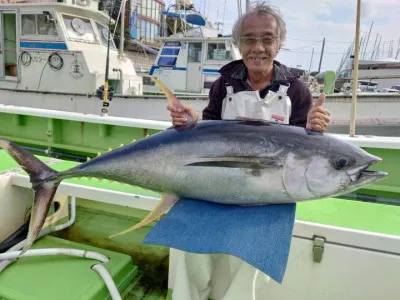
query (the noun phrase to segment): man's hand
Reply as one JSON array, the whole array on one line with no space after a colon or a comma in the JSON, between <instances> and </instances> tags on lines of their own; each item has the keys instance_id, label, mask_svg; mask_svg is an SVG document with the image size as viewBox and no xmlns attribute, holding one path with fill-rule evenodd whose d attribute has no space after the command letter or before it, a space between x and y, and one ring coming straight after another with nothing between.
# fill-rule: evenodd
<instances>
[{"instance_id":1,"label":"man's hand","mask_svg":"<svg viewBox=\"0 0 400 300\"><path fill-rule=\"evenodd\" d=\"M327 128L330 120L330 112L322 106L325 100L326 96L325 94L321 94L320 96L309 112L307 117L307 121L306 128L309 129L320 132L324 132Z\"/></svg>"},{"instance_id":2,"label":"man's hand","mask_svg":"<svg viewBox=\"0 0 400 300\"><path fill-rule=\"evenodd\" d=\"M167 108L170 112L171 111L170 115L172 118L172 122L174 126L180 126L184 124L187 120L187 118L185 114L185 112L190 115L193 119L194 121L198 120L198 116L196 112L191 106L187 105L182 105L184 110L175 108L174 106L168 105Z\"/></svg>"}]
</instances>

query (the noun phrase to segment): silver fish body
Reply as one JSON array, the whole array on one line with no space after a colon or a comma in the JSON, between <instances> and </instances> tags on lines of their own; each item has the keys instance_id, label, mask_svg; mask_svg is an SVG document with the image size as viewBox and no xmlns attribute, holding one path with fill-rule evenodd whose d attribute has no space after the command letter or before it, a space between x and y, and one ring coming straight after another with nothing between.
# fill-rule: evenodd
<instances>
[{"instance_id":1,"label":"silver fish body","mask_svg":"<svg viewBox=\"0 0 400 300\"><path fill-rule=\"evenodd\" d=\"M386 176L386 173L366 170L369 166L382 160L360 148L325 134L315 134L299 127L256 121L233 120L199 122L194 126L183 130L172 128L104 154L67 171L61 172L54 171L28 152L8 140L0 139L0 146L8 152L30 175L35 193L35 203L33 208L28 239L25 250L32 244L42 226L59 183L64 179L76 177L93 177L109 179L135 185L171 196L165 198L168 205L157 207L149 221L154 219L182 197L233 205L254 205L290 203L339 195L352 191Z\"/></svg>"},{"instance_id":2,"label":"silver fish body","mask_svg":"<svg viewBox=\"0 0 400 300\"><path fill-rule=\"evenodd\" d=\"M94 159L67 172L56 175L55 179L85 176L100 177L132 184L163 193L167 192L185 198L191 198L227 204L254 205L293 202L316 199L348 192L383 177L384 173L376 172L362 176L362 172L369 166L381 160L360 148L327 135L311 134L303 128L257 121L202 121L194 128L183 131L178 131L172 128ZM340 158L346 160L346 165L341 170L335 165Z\"/></svg>"}]
</instances>

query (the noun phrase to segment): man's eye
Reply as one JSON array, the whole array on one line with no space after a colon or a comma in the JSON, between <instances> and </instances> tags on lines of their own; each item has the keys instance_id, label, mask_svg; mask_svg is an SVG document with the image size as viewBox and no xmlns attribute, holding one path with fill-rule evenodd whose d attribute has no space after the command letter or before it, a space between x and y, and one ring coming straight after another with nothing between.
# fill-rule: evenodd
<instances>
[{"instance_id":1,"label":"man's eye","mask_svg":"<svg viewBox=\"0 0 400 300\"><path fill-rule=\"evenodd\" d=\"M270 44L274 42L274 39L271 37L266 37L262 39L262 42L265 44Z\"/></svg>"}]
</instances>

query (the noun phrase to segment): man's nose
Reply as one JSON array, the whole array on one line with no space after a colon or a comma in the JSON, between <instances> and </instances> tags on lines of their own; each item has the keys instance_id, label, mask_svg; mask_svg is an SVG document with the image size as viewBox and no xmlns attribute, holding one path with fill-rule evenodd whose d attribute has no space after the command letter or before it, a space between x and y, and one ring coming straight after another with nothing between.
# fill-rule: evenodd
<instances>
[{"instance_id":1,"label":"man's nose","mask_svg":"<svg viewBox=\"0 0 400 300\"><path fill-rule=\"evenodd\" d=\"M253 44L252 51L256 52L265 51L266 48L265 47L261 40L257 40L255 44L254 46Z\"/></svg>"}]
</instances>

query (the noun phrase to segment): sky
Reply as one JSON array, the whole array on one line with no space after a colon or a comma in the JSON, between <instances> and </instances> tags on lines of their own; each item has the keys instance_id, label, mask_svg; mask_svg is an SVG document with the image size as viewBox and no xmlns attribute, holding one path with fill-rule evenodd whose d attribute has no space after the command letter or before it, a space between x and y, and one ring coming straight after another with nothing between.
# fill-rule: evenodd
<instances>
[{"instance_id":1,"label":"sky","mask_svg":"<svg viewBox=\"0 0 400 300\"><path fill-rule=\"evenodd\" d=\"M281 51L275 59L290 67L298 67L309 70L311 63L311 71L318 70L322 47L322 42L325 37L325 47L321 65L321 71L328 70L337 70L344 53L354 41L356 26L356 14L357 0L271 0L266 2L280 10L287 27L287 38ZM362 0L361 12L360 38L368 34L373 21L373 25L367 49L362 46L366 58L370 59L376 38L381 39L381 59L388 58L390 54L390 46L392 40L392 59L396 56L399 45L400 33L400 0ZM230 34L232 27L238 15L238 0L191 0L195 7L213 23L219 21L225 23L220 27L223 34ZM245 0L242 0L243 14L245 11ZM313 48L315 53L311 62ZM173 0L166 0L167 4ZM398 58L400 59L400 52Z\"/></svg>"}]
</instances>

